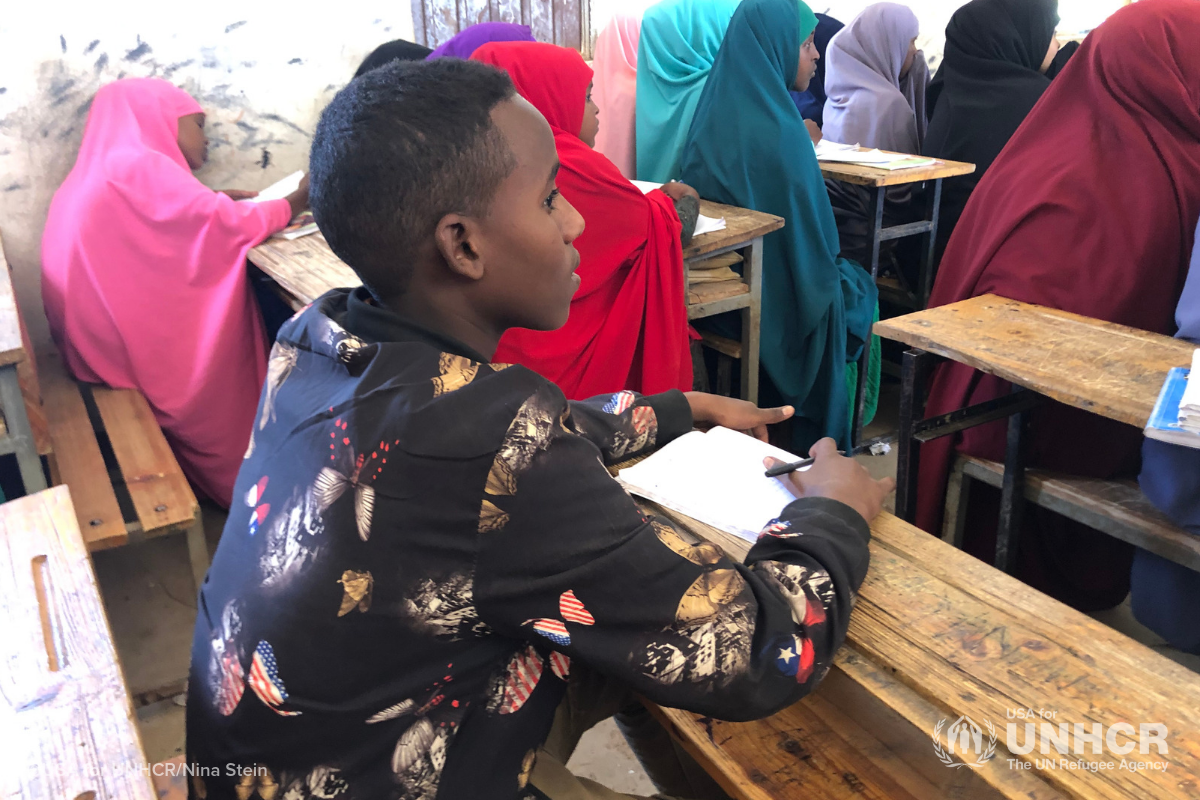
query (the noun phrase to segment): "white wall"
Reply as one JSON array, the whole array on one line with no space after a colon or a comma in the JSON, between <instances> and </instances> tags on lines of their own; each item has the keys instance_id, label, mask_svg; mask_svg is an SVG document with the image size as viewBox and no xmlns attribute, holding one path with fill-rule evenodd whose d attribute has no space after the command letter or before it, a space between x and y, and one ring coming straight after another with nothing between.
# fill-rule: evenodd
<instances>
[{"instance_id":1,"label":"white wall","mask_svg":"<svg viewBox=\"0 0 1200 800\"><path fill-rule=\"evenodd\" d=\"M262 0L213 0L200 4L167 4L145 0L7 0L0 16L0 227L5 251L16 273L19 293L31 327L42 324L27 310L40 307L37 285L39 239L50 199L74 162L91 97L99 86L123 76L161 76L188 90L207 111L211 161L197 176L213 188L259 189L306 164L311 133L322 108L353 73L363 56L385 40L412 37L412 18L408 0L341 0L334 4L301 4Z\"/></svg>"}]
</instances>

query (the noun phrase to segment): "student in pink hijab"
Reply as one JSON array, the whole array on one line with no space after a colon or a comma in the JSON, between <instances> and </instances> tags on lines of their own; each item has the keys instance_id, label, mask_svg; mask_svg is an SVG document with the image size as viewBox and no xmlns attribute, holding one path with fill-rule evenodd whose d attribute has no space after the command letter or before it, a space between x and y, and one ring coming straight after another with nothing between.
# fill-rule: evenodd
<instances>
[{"instance_id":1,"label":"student in pink hijab","mask_svg":"<svg viewBox=\"0 0 1200 800\"><path fill-rule=\"evenodd\" d=\"M592 67L595 73L595 83L592 96L599 110L602 123L596 138L595 150L601 153L614 163L626 178L636 179L636 81L637 59L642 16L617 13L597 36Z\"/></svg>"},{"instance_id":2,"label":"student in pink hijab","mask_svg":"<svg viewBox=\"0 0 1200 800\"><path fill-rule=\"evenodd\" d=\"M186 92L161 79L123 79L100 88L93 101L76 163L52 201L42 241L43 297L51 331L71 372L81 381L143 392L186 474L203 494L228 507L236 474L249 444L259 395L266 377L268 345L262 319L247 277L246 251L287 225L295 212L307 206L307 178L289 198L260 203L234 202L256 193L211 191L191 174L207 161L204 111Z\"/></svg>"}]
</instances>

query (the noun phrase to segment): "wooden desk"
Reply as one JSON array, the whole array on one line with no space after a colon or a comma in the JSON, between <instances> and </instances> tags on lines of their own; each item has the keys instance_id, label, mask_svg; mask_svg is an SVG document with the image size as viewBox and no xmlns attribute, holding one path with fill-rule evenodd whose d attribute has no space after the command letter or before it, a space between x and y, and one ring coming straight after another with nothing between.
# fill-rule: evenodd
<instances>
[{"instance_id":1,"label":"wooden desk","mask_svg":"<svg viewBox=\"0 0 1200 800\"><path fill-rule=\"evenodd\" d=\"M916 311L926 307L932 287L935 250L943 179L974 173L975 164L937 159L932 165L896 170L888 170L877 167L828 161L818 161L825 178L869 188L868 210L871 233L871 256L866 267L881 290L893 304ZM922 254L917 287L905 287L902 280L898 287L879 281L879 262L881 242L916 235L922 236ZM926 213L924 220L885 228L883 224L886 188L922 182L933 182L926 195ZM852 422L852 437L856 444L861 442L869 361L869 347L865 347L859 362L858 387Z\"/></svg>"},{"instance_id":2,"label":"wooden desk","mask_svg":"<svg viewBox=\"0 0 1200 800\"><path fill-rule=\"evenodd\" d=\"M743 252L744 278L718 283L698 284L695 290L688 284L688 319L693 320L735 310L741 311L743 327L741 367L743 398L757 403L763 236L784 226L784 221L777 216L701 200L700 213L712 217L724 217L728 226L725 230L697 236L684 250L685 270L705 259L736 251ZM283 297L295 310L334 288L360 286L361 282L352 270L333 253L322 235L318 233L292 241L273 237L250 251L249 260L277 284Z\"/></svg>"},{"instance_id":3,"label":"wooden desk","mask_svg":"<svg viewBox=\"0 0 1200 800\"><path fill-rule=\"evenodd\" d=\"M22 386L32 375L23 326L16 302L10 268L3 254L2 242L0 242L0 409L3 413L4 428L0 433L0 454L15 454L25 491L28 495L45 489L47 485L40 458L38 445L27 408Z\"/></svg>"},{"instance_id":4,"label":"wooden desk","mask_svg":"<svg viewBox=\"0 0 1200 800\"><path fill-rule=\"evenodd\" d=\"M0 796L57 800L92 797L96 800L152 800L155 796L139 734L86 547L81 536L67 487L57 487L0 505L0 612L4 620L4 635L0 637L0 729L6 733L6 767L0 771Z\"/></svg>"},{"instance_id":5,"label":"wooden desk","mask_svg":"<svg viewBox=\"0 0 1200 800\"><path fill-rule=\"evenodd\" d=\"M1008 568L1016 550L1010 539L1018 529L1024 486L1023 431L1026 415L1040 396L1141 428L1146 425L1169 368L1189 365L1195 346L1176 339L992 295L983 296L877 323L874 333L912 346L903 361L897 500L897 515L911 521L915 514L919 443L952 434L985 422L1009 417L1009 434L996 565ZM958 361L1008 381L1025 391L933 420L922 420L924 375L937 357Z\"/></svg>"},{"instance_id":6,"label":"wooden desk","mask_svg":"<svg viewBox=\"0 0 1200 800\"><path fill-rule=\"evenodd\" d=\"M767 719L748 723L723 722L677 710L651 708L702 765L738 800L797 798L908 800L939 798L1048 800L1052 798L1200 798L1200 676L886 513L872 524L871 565L851 617L847 639L828 676L808 699ZM1041 729L1032 752L1021 757L1008 750L1007 724L1017 724L1016 745L1024 745L1024 720L1007 718L1019 708L1054 712L1053 724L1105 726L1162 722L1167 728L1167 754L1130 752L1127 760L1169 762L1166 770L1117 771L1122 756L1109 752L1062 755L1048 742L1049 755L1041 754ZM982 766L947 767L936 753L931 739L940 722L943 749L947 728L965 714L985 730L990 721L998 734L995 755ZM675 515L690 531L721 546L734 558L743 558L749 543ZM1057 767L1060 760L1111 763L1108 769L1093 771Z\"/></svg>"}]
</instances>

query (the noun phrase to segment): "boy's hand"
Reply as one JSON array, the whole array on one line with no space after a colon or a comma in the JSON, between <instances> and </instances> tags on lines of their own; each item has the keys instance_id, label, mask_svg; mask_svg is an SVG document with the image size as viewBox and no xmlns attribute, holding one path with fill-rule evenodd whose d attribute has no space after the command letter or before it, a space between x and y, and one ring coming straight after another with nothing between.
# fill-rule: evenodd
<instances>
[{"instance_id":1,"label":"boy's hand","mask_svg":"<svg viewBox=\"0 0 1200 800\"><path fill-rule=\"evenodd\" d=\"M761 409L747 401L699 392L684 393L691 407L694 424L709 426L721 426L745 433L765 442L768 440L766 426L784 421L792 416L794 408L790 406L766 409Z\"/></svg>"},{"instance_id":2,"label":"boy's hand","mask_svg":"<svg viewBox=\"0 0 1200 800\"><path fill-rule=\"evenodd\" d=\"M691 196L699 200L699 195L695 189L681 182L676 181L672 181L665 184L661 187L661 191L675 202L679 202L684 196Z\"/></svg>"},{"instance_id":3,"label":"boy's hand","mask_svg":"<svg viewBox=\"0 0 1200 800\"><path fill-rule=\"evenodd\" d=\"M226 190L220 190L221 193L225 194L234 200L242 200L257 197L258 191L254 191L231 189Z\"/></svg>"},{"instance_id":4,"label":"boy's hand","mask_svg":"<svg viewBox=\"0 0 1200 800\"><path fill-rule=\"evenodd\" d=\"M863 466L853 459L839 455L833 438L824 438L815 443L808 454L816 460L808 470L794 472L780 478L797 497L825 497L839 501L853 508L869 523L881 512L884 498L895 488L895 481L890 477L875 481ZM766 458L763 465L768 469L781 462L773 458Z\"/></svg>"}]
</instances>

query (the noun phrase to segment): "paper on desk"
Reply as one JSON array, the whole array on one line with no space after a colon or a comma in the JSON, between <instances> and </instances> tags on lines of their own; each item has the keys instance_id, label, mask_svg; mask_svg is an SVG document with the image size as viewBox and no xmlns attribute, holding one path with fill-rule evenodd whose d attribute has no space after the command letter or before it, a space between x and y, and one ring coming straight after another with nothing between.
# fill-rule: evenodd
<instances>
[{"instance_id":1,"label":"paper on desk","mask_svg":"<svg viewBox=\"0 0 1200 800\"><path fill-rule=\"evenodd\" d=\"M1180 401L1179 412L1179 426L1187 430L1200 433L1200 348L1193 352L1193 358L1186 389Z\"/></svg>"},{"instance_id":2,"label":"paper on desk","mask_svg":"<svg viewBox=\"0 0 1200 800\"><path fill-rule=\"evenodd\" d=\"M860 164L888 170L904 169L937 163L935 159L896 153L888 153L875 149L862 149L857 145L849 145L833 142L823 139L814 146L819 161Z\"/></svg>"},{"instance_id":3,"label":"paper on desk","mask_svg":"<svg viewBox=\"0 0 1200 800\"><path fill-rule=\"evenodd\" d=\"M296 191L305 173L301 170L295 172L280 180L263 190L255 197L248 200L257 203L286 198Z\"/></svg>"},{"instance_id":4,"label":"paper on desk","mask_svg":"<svg viewBox=\"0 0 1200 800\"><path fill-rule=\"evenodd\" d=\"M716 218L710 217L700 214L697 221L694 236L698 236L704 234L724 230L728 227L724 218ZM644 195L655 189L661 188L663 184L659 183L635 180L630 180Z\"/></svg>"},{"instance_id":5,"label":"paper on desk","mask_svg":"<svg viewBox=\"0 0 1200 800\"><path fill-rule=\"evenodd\" d=\"M618 473L618 481L630 492L751 542L755 541L766 524L779 515L783 508L795 499L783 480L764 477L763 458L768 455L787 462L798 460L794 455L746 435L717 426L705 434L695 430L673 441L643 461Z\"/></svg>"}]
</instances>

